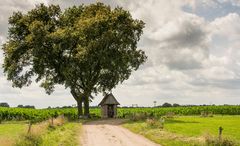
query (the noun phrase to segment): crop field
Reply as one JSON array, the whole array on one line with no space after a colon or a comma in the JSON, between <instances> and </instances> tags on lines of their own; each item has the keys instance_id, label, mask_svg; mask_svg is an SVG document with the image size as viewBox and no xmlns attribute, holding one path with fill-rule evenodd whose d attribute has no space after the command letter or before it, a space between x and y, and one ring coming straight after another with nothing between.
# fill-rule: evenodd
<instances>
[{"instance_id":1,"label":"crop field","mask_svg":"<svg viewBox=\"0 0 240 146\"><path fill-rule=\"evenodd\" d=\"M145 114L146 117L153 117L157 118L167 114L168 113L173 113L177 115L200 115L203 113L209 113L217 115L240 115L240 106L194 106L192 107L185 107L157 108L118 108L118 118L127 118L135 114ZM0 108L0 121L19 120L29 120L35 123L36 122L40 122L53 117L58 117L59 115L63 115L69 119L72 120L76 120L77 118L77 109L75 108L57 109L37 109L15 108ZM96 117L100 117L100 109L98 108L91 108L90 111L91 115Z\"/></svg>"}]
</instances>

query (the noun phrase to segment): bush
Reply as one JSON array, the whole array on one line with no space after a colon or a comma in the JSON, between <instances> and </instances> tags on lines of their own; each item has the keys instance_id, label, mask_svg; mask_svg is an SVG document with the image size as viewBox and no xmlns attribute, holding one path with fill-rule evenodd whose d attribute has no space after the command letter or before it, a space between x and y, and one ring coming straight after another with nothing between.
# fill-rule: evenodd
<instances>
[{"instance_id":1,"label":"bush","mask_svg":"<svg viewBox=\"0 0 240 146\"><path fill-rule=\"evenodd\" d=\"M64 125L67 121L67 119L63 116L65 115L61 115L56 118L53 118L53 117L49 119L48 124L49 122L48 128L51 129L56 129L56 127Z\"/></svg>"},{"instance_id":2,"label":"bush","mask_svg":"<svg viewBox=\"0 0 240 146\"><path fill-rule=\"evenodd\" d=\"M161 121L159 121L155 119L147 119L146 121L147 125L153 128L159 128L163 129L164 125L164 121L161 119L159 120Z\"/></svg>"},{"instance_id":3,"label":"bush","mask_svg":"<svg viewBox=\"0 0 240 146\"><path fill-rule=\"evenodd\" d=\"M213 113L212 112L204 111L202 112L201 113L201 117L213 117Z\"/></svg>"},{"instance_id":4,"label":"bush","mask_svg":"<svg viewBox=\"0 0 240 146\"><path fill-rule=\"evenodd\" d=\"M35 146L40 145L40 144L42 141L41 137L39 135L31 134L24 134L26 135L22 135L22 139L21 137L18 142L17 141L16 146Z\"/></svg>"},{"instance_id":5,"label":"bush","mask_svg":"<svg viewBox=\"0 0 240 146\"><path fill-rule=\"evenodd\" d=\"M147 114L145 113L135 113L128 115L127 119L128 118L133 121L138 121L145 120L147 118Z\"/></svg>"},{"instance_id":6,"label":"bush","mask_svg":"<svg viewBox=\"0 0 240 146\"><path fill-rule=\"evenodd\" d=\"M165 116L167 118L174 118L175 114L174 112L167 112Z\"/></svg>"}]
</instances>

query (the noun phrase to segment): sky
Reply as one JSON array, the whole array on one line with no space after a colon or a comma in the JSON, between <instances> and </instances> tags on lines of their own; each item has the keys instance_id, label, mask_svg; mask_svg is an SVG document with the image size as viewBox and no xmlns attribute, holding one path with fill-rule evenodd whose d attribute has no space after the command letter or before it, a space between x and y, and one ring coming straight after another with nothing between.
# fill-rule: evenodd
<instances>
[{"instance_id":1,"label":"sky","mask_svg":"<svg viewBox=\"0 0 240 146\"><path fill-rule=\"evenodd\" d=\"M130 106L133 104L138 104L138 106L153 106L155 100L159 106L165 102L183 104L240 104L240 24L240 0L147 0L133 0L129 1L125 0L97 0L113 7L120 6L129 11L135 19L142 19L146 24L141 39L138 44L138 49L143 49L148 57L147 62L139 68L139 70L133 72L129 79L125 81L112 90L113 94L122 106ZM20 104L27 105L33 105L38 108L52 107L76 104L68 89L61 86L57 86L54 93L50 95L45 94L44 89L40 88L39 84L33 83L31 86L20 89L12 88L11 82L7 81L2 68L0 68L0 102L7 102L12 106L16 106ZM52 4L58 4L63 9L70 7L74 5L95 3L96 0L4 0L0 0L0 46L7 40L8 18L15 11L19 11L26 12L34 8L36 4L43 3L47 5ZM97 105L103 97L102 94L98 94L90 105ZM3 53L0 48L0 64L3 64Z\"/></svg>"}]
</instances>

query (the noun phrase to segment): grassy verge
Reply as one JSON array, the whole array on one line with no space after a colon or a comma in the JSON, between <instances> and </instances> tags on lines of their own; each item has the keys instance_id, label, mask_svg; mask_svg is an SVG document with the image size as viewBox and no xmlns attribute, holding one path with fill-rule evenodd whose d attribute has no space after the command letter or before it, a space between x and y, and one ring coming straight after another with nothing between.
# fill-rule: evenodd
<instances>
[{"instance_id":1,"label":"grassy verge","mask_svg":"<svg viewBox=\"0 0 240 146\"><path fill-rule=\"evenodd\" d=\"M239 140L240 143L240 117L240 116L219 116L209 117L186 116L182 117L178 117L171 120L165 125L165 128L169 131L175 133L182 134L186 136L197 136L207 134L209 134L217 136L218 134L218 129L220 126L223 127L223 136L225 136L235 140Z\"/></svg>"},{"instance_id":2,"label":"grassy verge","mask_svg":"<svg viewBox=\"0 0 240 146\"><path fill-rule=\"evenodd\" d=\"M71 123L67 123L60 127L56 127L54 130L54 128L49 130L47 133L42 136L42 141L40 145L43 146L74 146L79 145L79 136L81 128L81 123L75 122L69 122Z\"/></svg>"},{"instance_id":3,"label":"grassy verge","mask_svg":"<svg viewBox=\"0 0 240 146\"><path fill-rule=\"evenodd\" d=\"M79 145L79 138L81 127L81 122L68 122L63 118L59 117L52 122L50 119L50 121L46 121L38 124L33 125L30 133L26 133L22 135L20 139L17 143L16 145L19 146L74 146Z\"/></svg>"},{"instance_id":4,"label":"grassy verge","mask_svg":"<svg viewBox=\"0 0 240 146\"><path fill-rule=\"evenodd\" d=\"M125 127L136 133L143 135L148 138L162 145L170 146L195 145L207 145L205 142L209 135L216 137L218 136L218 129L220 126L223 127L223 137L235 142L236 146L240 144L240 125L237 123L240 123L240 116L219 116L209 117L187 116L183 116L181 117L176 117L172 119L169 119L165 121L163 129L150 125L146 121L134 122L129 122L123 125Z\"/></svg>"},{"instance_id":5,"label":"grassy verge","mask_svg":"<svg viewBox=\"0 0 240 146\"><path fill-rule=\"evenodd\" d=\"M1 124L0 125L0 140L1 144L0 145L9 146L14 145L19 138L20 135L24 133L25 130L26 132L27 127L27 123L25 121L21 122L12 121L10 122L4 122Z\"/></svg>"}]
</instances>

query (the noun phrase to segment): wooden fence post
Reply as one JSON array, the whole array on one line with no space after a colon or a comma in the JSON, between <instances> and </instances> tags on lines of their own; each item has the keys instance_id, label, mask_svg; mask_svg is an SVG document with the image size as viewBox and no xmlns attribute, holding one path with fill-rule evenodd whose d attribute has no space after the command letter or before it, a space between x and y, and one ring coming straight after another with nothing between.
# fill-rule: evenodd
<instances>
[{"instance_id":1,"label":"wooden fence post","mask_svg":"<svg viewBox=\"0 0 240 146\"><path fill-rule=\"evenodd\" d=\"M222 133L223 129L220 125L219 130L219 141L223 140L222 139Z\"/></svg>"}]
</instances>

